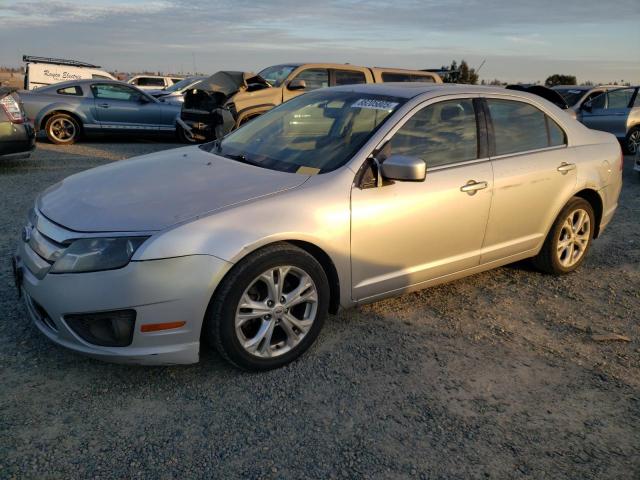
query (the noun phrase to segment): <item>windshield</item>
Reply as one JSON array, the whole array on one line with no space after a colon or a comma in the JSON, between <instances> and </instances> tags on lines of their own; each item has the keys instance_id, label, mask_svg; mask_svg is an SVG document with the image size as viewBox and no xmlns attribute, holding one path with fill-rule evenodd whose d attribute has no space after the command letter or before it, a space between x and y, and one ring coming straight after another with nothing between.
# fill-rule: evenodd
<instances>
[{"instance_id":1,"label":"windshield","mask_svg":"<svg viewBox=\"0 0 640 480\"><path fill-rule=\"evenodd\" d=\"M268 82L271 86L275 87L279 87L286 79L289 75L297 66L293 65L277 65L265 69L258 73L258 75Z\"/></svg>"},{"instance_id":2,"label":"windshield","mask_svg":"<svg viewBox=\"0 0 640 480\"><path fill-rule=\"evenodd\" d=\"M179 92L187 88L198 80L199 79L193 78L186 78L164 89L164 91L169 92Z\"/></svg>"},{"instance_id":3,"label":"windshield","mask_svg":"<svg viewBox=\"0 0 640 480\"><path fill-rule=\"evenodd\" d=\"M560 94L569 106L574 106L584 95L586 91L577 89L554 89Z\"/></svg>"},{"instance_id":4,"label":"windshield","mask_svg":"<svg viewBox=\"0 0 640 480\"><path fill-rule=\"evenodd\" d=\"M228 158L279 171L315 174L334 170L347 162L385 121L406 99L402 98L345 91L330 91L322 90L297 97L275 108L228 135L222 141L203 145L203 149Z\"/></svg>"}]
</instances>

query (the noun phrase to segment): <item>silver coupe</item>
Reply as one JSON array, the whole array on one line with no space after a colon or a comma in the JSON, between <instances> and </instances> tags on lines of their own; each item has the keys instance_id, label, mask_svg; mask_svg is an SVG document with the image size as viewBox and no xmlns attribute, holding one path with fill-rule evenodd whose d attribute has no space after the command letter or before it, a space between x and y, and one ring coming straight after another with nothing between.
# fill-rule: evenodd
<instances>
[{"instance_id":1,"label":"silver coupe","mask_svg":"<svg viewBox=\"0 0 640 480\"><path fill-rule=\"evenodd\" d=\"M582 264L594 238L600 237L616 210L622 182L620 146L613 135L588 129L545 100L524 92L469 86L444 86L405 83L344 86L314 91L286 102L216 142L161 152L96 168L72 176L46 190L38 198L22 234L14 264L17 284L35 325L52 341L81 353L105 360L146 364L192 363L198 361L202 338L236 366L260 371L286 365L308 349L317 337L329 312L442 283L530 257L539 269L554 275L572 272Z\"/></svg>"}]
</instances>

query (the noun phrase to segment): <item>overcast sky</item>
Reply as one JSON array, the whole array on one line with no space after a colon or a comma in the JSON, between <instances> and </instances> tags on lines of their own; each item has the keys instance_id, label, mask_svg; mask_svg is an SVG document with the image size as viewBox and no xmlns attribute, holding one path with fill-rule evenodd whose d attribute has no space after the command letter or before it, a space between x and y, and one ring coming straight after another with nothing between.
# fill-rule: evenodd
<instances>
[{"instance_id":1,"label":"overcast sky","mask_svg":"<svg viewBox=\"0 0 640 480\"><path fill-rule=\"evenodd\" d=\"M71 58L99 64L110 70L130 71L155 70L179 72L193 70L194 60L198 71L210 73L223 69L256 71L275 63L323 61L412 68L432 68L463 58L476 68L486 58L480 74L485 79L498 78L505 81L526 81L543 80L552 73L576 74L579 81L609 82L623 80L640 84L640 0L422 0L355 0L306 2L302 0L151 1L141 0L26 1L0 0L0 65L20 66L22 54Z\"/></svg>"}]
</instances>

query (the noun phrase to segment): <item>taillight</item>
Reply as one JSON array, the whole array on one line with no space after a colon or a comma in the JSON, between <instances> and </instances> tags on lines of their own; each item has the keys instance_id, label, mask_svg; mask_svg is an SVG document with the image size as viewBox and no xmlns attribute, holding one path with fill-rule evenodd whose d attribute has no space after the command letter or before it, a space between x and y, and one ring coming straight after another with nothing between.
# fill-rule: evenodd
<instances>
[{"instance_id":1,"label":"taillight","mask_svg":"<svg viewBox=\"0 0 640 480\"><path fill-rule=\"evenodd\" d=\"M6 95L0 99L0 105L7 115L9 119L12 123L23 123L25 120L20 107L18 103L12 95Z\"/></svg>"}]
</instances>

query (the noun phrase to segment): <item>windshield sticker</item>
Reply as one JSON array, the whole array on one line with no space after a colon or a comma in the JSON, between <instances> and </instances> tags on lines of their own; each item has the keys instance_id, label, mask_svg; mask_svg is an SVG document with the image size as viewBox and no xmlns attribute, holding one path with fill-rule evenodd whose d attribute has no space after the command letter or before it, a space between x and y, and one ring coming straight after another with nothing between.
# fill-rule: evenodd
<instances>
[{"instance_id":1,"label":"windshield sticker","mask_svg":"<svg viewBox=\"0 0 640 480\"><path fill-rule=\"evenodd\" d=\"M569 90L568 92L572 94L578 94L583 92L579 90L578 90Z\"/></svg>"},{"instance_id":2,"label":"windshield sticker","mask_svg":"<svg viewBox=\"0 0 640 480\"><path fill-rule=\"evenodd\" d=\"M321 169L311 167L303 166L302 166L297 169L296 173L306 175L315 175L319 173Z\"/></svg>"},{"instance_id":3,"label":"windshield sticker","mask_svg":"<svg viewBox=\"0 0 640 480\"><path fill-rule=\"evenodd\" d=\"M361 108L381 110L390 111L394 109L398 104L397 102L391 102L382 100L368 99L360 99L350 106L353 108Z\"/></svg>"}]
</instances>

